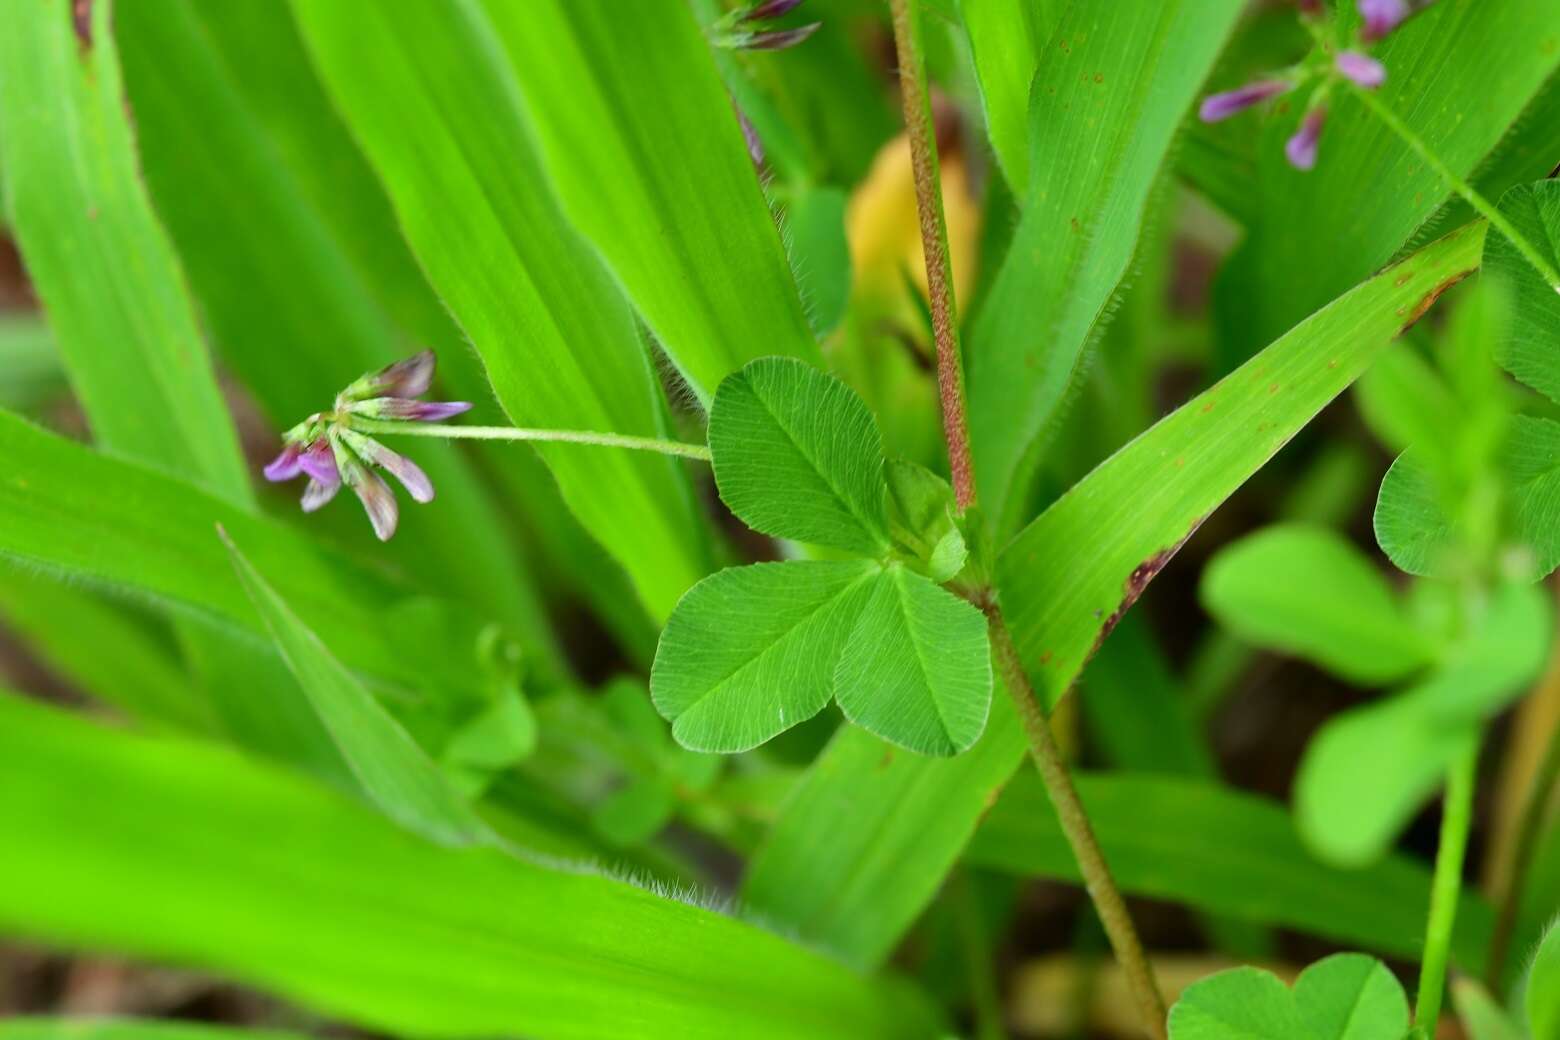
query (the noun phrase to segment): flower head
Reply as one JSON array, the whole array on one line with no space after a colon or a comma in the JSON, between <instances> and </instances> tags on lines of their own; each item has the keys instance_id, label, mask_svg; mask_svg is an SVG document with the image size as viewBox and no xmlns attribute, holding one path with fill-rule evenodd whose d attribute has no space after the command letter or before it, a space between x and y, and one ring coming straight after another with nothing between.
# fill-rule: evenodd
<instances>
[{"instance_id":1,"label":"flower head","mask_svg":"<svg viewBox=\"0 0 1560 1040\"><path fill-rule=\"evenodd\" d=\"M731 49L762 50L779 50L795 46L810 37L822 24L815 22L793 28L765 28L763 24L786 15L801 4L804 0L759 0L751 5L735 9L719 20L710 31L711 40L720 47Z\"/></svg>"},{"instance_id":2,"label":"flower head","mask_svg":"<svg viewBox=\"0 0 1560 1040\"><path fill-rule=\"evenodd\" d=\"M385 470L395 476L415 501L427 503L434 495L432 484L419 466L373 439L360 427L366 421L425 422L442 420L470 410L467 402L428 402L413 400L429 390L437 361L430 350L361 377L338 393L331 411L312 415L283 434L284 450L263 470L267 479L280 483L302 474L309 478L300 504L305 512L313 512L331 501L344 483L360 500L379 539L388 540L397 528L398 510L394 494L375 470Z\"/></svg>"}]
</instances>

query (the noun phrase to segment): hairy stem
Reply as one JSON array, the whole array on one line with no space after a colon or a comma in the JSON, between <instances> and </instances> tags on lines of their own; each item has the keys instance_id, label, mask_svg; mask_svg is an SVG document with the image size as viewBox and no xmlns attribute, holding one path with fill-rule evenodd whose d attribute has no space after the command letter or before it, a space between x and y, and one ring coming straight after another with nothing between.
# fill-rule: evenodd
<instances>
[{"instance_id":1,"label":"hairy stem","mask_svg":"<svg viewBox=\"0 0 1560 1040\"><path fill-rule=\"evenodd\" d=\"M1015 704L1029 744L1031 756L1042 778L1116 958L1121 965L1149 1035L1157 1040L1166 1038L1166 1008L1149 961L1124 900L1112 876L999 607L989 600L983 605L1003 682Z\"/></svg>"},{"instance_id":2,"label":"hairy stem","mask_svg":"<svg viewBox=\"0 0 1560 1040\"><path fill-rule=\"evenodd\" d=\"M968 431L966 401L945 216L941 189L938 154L922 51L919 20L911 9L912 0L890 0L905 123L910 146L920 228L937 356L937 376L952 482L960 511L975 505L976 492Z\"/></svg>"},{"instance_id":3,"label":"hairy stem","mask_svg":"<svg viewBox=\"0 0 1560 1040\"><path fill-rule=\"evenodd\" d=\"M1398 136L1432 169L1497 230L1506 237L1554 291L1560 294L1560 274L1549 260L1491 203L1479 192L1447 166L1433 150L1421 139L1372 91L1350 83L1352 89L1378 119Z\"/></svg>"},{"instance_id":4,"label":"hairy stem","mask_svg":"<svg viewBox=\"0 0 1560 1040\"><path fill-rule=\"evenodd\" d=\"M1451 940L1462 883L1463 867L1470 827L1480 740L1475 736L1458 756L1449 771L1438 850L1435 864L1428 924L1415 1011L1416 1028L1427 1037L1434 1035L1440 1014Z\"/></svg>"},{"instance_id":5,"label":"hairy stem","mask_svg":"<svg viewBox=\"0 0 1560 1040\"><path fill-rule=\"evenodd\" d=\"M1486 980L1491 990L1498 992L1509 952L1527 875L1560 775L1560 727L1555 727L1551 732L1544 758L1528 792L1519 823L1508 878L1502 896L1491 944Z\"/></svg>"},{"instance_id":6,"label":"hairy stem","mask_svg":"<svg viewBox=\"0 0 1560 1040\"><path fill-rule=\"evenodd\" d=\"M585 431L507 427L462 426L428 423L383 421L354 418L351 422L352 428L364 433L383 435L405 435L449 439L497 440L541 442L559 442L648 451L705 461L712 459L708 446L664 439Z\"/></svg>"}]
</instances>

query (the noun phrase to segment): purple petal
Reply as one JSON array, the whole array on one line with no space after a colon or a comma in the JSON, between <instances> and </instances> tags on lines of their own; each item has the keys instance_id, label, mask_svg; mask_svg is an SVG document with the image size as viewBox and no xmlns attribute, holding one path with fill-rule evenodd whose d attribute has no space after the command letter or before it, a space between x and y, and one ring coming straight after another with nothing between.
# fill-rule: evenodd
<instances>
[{"instance_id":1,"label":"purple petal","mask_svg":"<svg viewBox=\"0 0 1560 1040\"><path fill-rule=\"evenodd\" d=\"M365 462L382 467L396 476L414 500L424 504L434 498L434 489L425 472L409 459L387 448L376 440L351 430L344 429L339 434L346 442Z\"/></svg>"},{"instance_id":2,"label":"purple petal","mask_svg":"<svg viewBox=\"0 0 1560 1040\"><path fill-rule=\"evenodd\" d=\"M472 409L472 404L465 402L424 402L395 397L385 397L355 403L349 406L353 413L372 418L433 422L452 417Z\"/></svg>"},{"instance_id":3,"label":"purple petal","mask_svg":"<svg viewBox=\"0 0 1560 1040\"><path fill-rule=\"evenodd\" d=\"M332 448L327 440L322 439L310 445L300 458L300 468L314 480L322 484L335 485L339 484L341 479Z\"/></svg>"},{"instance_id":4,"label":"purple petal","mask_svg":"<svg viewBox=\"0 0 1560 1040\"><path fill-rule=\"evenodd\" d=\"M822 22L815 22L797 28L754 33L740 38L737 44L741 48L749 50L780 50L789 48L801 43L813 34L821 26Z\"/></svg>"},{"instance_id":5,"label":"purple petal","mask_svg":"<svg viewBox=\"0 0 1560 1040\"><path fill-rule=\"evenodd\" d=\"M1204 99L1199 111L1200 118L1207 123L1221 121L1266 99L1291 90L1292 84L1283 80L1265 80L1251 83L1233 90L1212 95Z\"/></svg>"},{"instance_id":6,"label":"purple petal","mask_svg":"<svg viewBox=\"0 0 1560 1040\"><path fill-rule=\"evenodd\" d=\"M1317 108L1306 114L1299 129L1286 143L1285 152L1290 163L1299 170L1306 171L1313 169L1317 161L1319 140L1326 118L1326 109Z\"/></svg>"},{"instance_id":7,"label":"purple petal","mask_svg":"<svg viewBox=\"0 0 1560 1040\"><path fill-rule=\"evenodd\" d=\"M436 358L432 350L425 350L409 358L401 360L378 371L364 375L347 387L340 396L346 401L361 400L382 396L417 397L428 391L435 371Z\"/></svg>"},{"instance_id":8,"label":"purple petal","mask_svg":"<svg viewBox=\"0 0 1560 1040\"><path fill-rule=\"evenodd\" d=\"M1408 0L1358 0L1358 8L1364 22L1363 38L1368 42L1378 40L1390 33L1409 17L1411 10Z\"/></svg>"},{"instance_id":9,"label":"purple petal","mask_svg":"<svg viewBox=\"0 0 1560 1040\"><path fill-rule=\"evenodd\" d=\"M1335 57L1335 65L1338 72L1359 86L1368 89L1379 88L1385 81L1388 75L1385 66L1374 58L1357 51L1342 51Z\"/></svg>"},{"instance_id":10,"label":"purple petal","mask_svg":"<svg viewBox=\"0 0 1560 1040\"><path fill-rule=\"evenodd\" d=\"M377 537L382 541L387 541L395 534L398 518L398 508L393 494L387 484L375 474L366 470L357 470L349 482L365 509Z\"/></svg>"},{"instance_id":11,"label":"purple petal","mask_svg":"<svg viewBox=\"0 0 1560 1040\"><path fill-rule=\"evenodd\" d=\"M781 17L800 5L804 0L764 0L743 13L738 20L751 22L769 20Z\"/></svg>"},{"instance_id":12,"label":"purple petal","mask_svg":"<svg viewBox=\"0 0 1560 1040\"><path fill-rule=\"evenodd\" d=\"M307 484L301 499L302 510L306 513L312 513L327 504L335 497L341 486L341 482L322 483L311 478Z\"/></svg>"},{"instance_id":13,"label":"purple petal","mask_svg":"<svg viewBox=\"0 0 1560 1040\"><path fill-rule=\"evenodd\" d=\"M267 480L274 482L282 482L290 480L297 476L302 470L300 459L304 448L298 443L288 443L277 457L262 470Z\"/></svg>"}]
</instances>

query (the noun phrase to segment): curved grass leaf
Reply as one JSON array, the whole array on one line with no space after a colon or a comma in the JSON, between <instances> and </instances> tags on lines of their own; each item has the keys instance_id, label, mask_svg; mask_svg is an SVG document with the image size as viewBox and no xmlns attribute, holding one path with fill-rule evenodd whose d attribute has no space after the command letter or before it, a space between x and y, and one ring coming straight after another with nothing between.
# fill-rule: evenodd
<instances>
[{"instance_id":1,"label":"curved grass leaf","mask_svg":"<svg viewBox=\"0 0 1560 1040\"><path fill-rule=\"evenodd\" d=\"M631 312L588 244L570 227L550 192L523 118L513 74L499 49L494 30L475 3L408 0L389 6L362 0L294 0L293 11L323 79L391 196L400 224L432 283L478 350L502 406L517 425L662 436L662 405ZM652 455L568 444L538 448L582 523L627 569L650 612L661 618L710 565L686 481L676 462ZM365 49L386 57L365 65Z\"/></svg>"},{"instance_id":2,"label":"curved grass leaf","mask_svg":"<svg viewBox=\"0 0 1560 1040\"><path fill-rule=\"evenodd\" d=\"M238 577L284 661L293 672L314 713L330 735L363 793L391 818L421 834L447 844L467 844L487 841L493 836L406 731L340 663L267 582L223 530L218 529Z\"/></svg>"},{"instance_id":3,"label":"curved grass leaf","mask_svg":"<svg viewBox=\"0 0 1560 1040\"><path fill-rule=\"evenodd\" d=\"M683 597L664 629L651 675L651 695L658 711L673 723L673 736L691 750L730 753L749 749L820 712L835 693L836 665L880 567L871 561L794 561L728 568L700 582Z\"/></svg>"},{"instance_id":4,"label":"curved grass leaf","mask_svg":"<svg viewBox=\"0 0 1560 1040\"><path fill-rule=\"evenodd\" d=\"M1037 70L1041 65L1041 55L1068 7L1066 0L960 0L959 8L979 85L987 135L1007 183L1022 192L1030 185L1029 104Z\"/></svg>"},{"instance_id":5,"label":"curved grass leaf","mask_svg":"<svg viewBox=\"0 0 1560 1040\"><path fill-rule=\"evenodd\" d=\"M1298 977L1292 991L1271 973L1247 966L1222 972L1188 986L1169 1015L1171 1040L1383 1040L1403 1037L1410 1028L1408 999L1395 975L1383 963L1361 954L1341 953L1312 964Z\"/></svg>"},{"instance_id":6,"label":"curved grass leaf","mask_svg":"<svg viewBox=\"0 0 1560 1040\"><path fill-rule=\"evenodd\" d=\"M1556 401L1560 401L1560 293L1548 285L1502 233L1496 230L1486 239L1485 268L1510 286L1512 298L1506 334L1495 347L1497 361L1518 379ZM1499 208L1520 234L1553 264L1560 263L1560 183L1546 181L1515 187L1500 198Z\"/></svg>"},{"instance_id":7,"label":"curved grass leaf","mask_svg":"<svg viewBox=\"0 0 1560 1040\"><path fill-rule=\"evenodd\" d=\"M1430 896L1431 876L1427 866L1406 856L1390 856L1363 869L1347 870L1321 862L1303 845L1290 812L1277 802L1201 779L1125 774L1080 773L1076 783L1114 875L1125 891L1150 898L1179 902L1238 919L1285 927L1396 956L1417 957L1421 952L1425 908ZM1037 777L1021 773L992 809L971 842L966 858L971 864L1026 876L1078 882L1080 877L1074 857ZM1494 916L1488 904L1472 892L1465 893L1452 946L1458 962L1472 971L1482 963ZM1319 890L1329 893L1326 901L1313 898Z\"/></svg>"},{"instance_id":8,"label":"curved grass leaf","mask_svg":"<svg viewBox=\"0 0 1560 1040\"><path fill-rule=\"evenodd\" d=\"M767 357L746 366L721 382L712 408L708 436L720 499L750 528L768 534L877 556L888 548L882 437L870 410L848 385L799 360Z\"/></svg>"},{"instance_id":9,"label":"curved grass leaf","mask_svg":"<svg viewBox=\"0 0 1560 1040\"><path fill-rule=\"evenodd\" d=\"M895 563L877 575L839 659L834 678L840 708L851 721L891 743L921 754L948 756L969 749L986 726L992 690L992 672L985 616L975 607L922 576Z\"/></svg>"},{"instance_id":10,"label":"curved grass leaf","mask_svg":"<svg viewBox=\"0 0 1560 1040\"><path fill-rule=\"evenodd\" d=\"M1281 105L1263 129L1253 125L1249 132L1260 136L1255 177L1245 182L1246 193L1255 197L1247 240L1228 260L1215 291L1225 349L1231 361L1239 361L1392 259L1444 202L1451 188L1346 90L1332 92L1320 160L1313 171L1295 171L1284 158L1284 142L1300 119L1302 104ZM1560 34L1550 13L1526 0L1487 0L1476 5L1432 4L1378 45L1374 53L1390 71L1379 96L1442 161L1465 178L1492 149L1560 65ZM1388 184L1392 190L1372 193L1369 205L1361 203L1365 191Z\"/></svg>"},{"instance_id":11,"label":"curved grass leaf","mask_svg":"<svg viewBox=\"0 0 1560 1040\"><path fill-rule=\"evenodd\" d=\"M1484 225L1474 225L1445 238L1345 295L1279 340L1237 372L1163 419L1075 486L1006 548L999 557L999 592L1032 681L1050 706L1069 689L1095 645L1192 528L1254 473L1450 285L1477 266ZM970 751L948 762L886 753L882 743L855 729L843 729L815 762L753 862L744 892L755 907L853 960L870 963L886 955L940 886L991 799L1018 766L1025 746L1014 713L997 697L986 733Z\"/></svg>"},{"instance_id":12,"label":"curved grass leaf","mask_svg":"<svg viewBox=\"0 0 1560 1040\"><path fill-rule=\"evenodd\" d=\"M132 738L8 696L0 699L0 823L9 845L0 862L0 931L9 936L177 963L238 979L328 1015L376 1032L433 1037L523 1035L585 1040L632 1038L927 1038L937 1035L924 1004L912 991L891 981L870 980L759 929L595 873L538 865L489 848L450 849L424 842L373 812L317 785L205 744Z\"/></svg>"},{"instance_id":13,"label":"curved grass leaf","mask_svg":"<svg viewBox=\"0 0 1560 1040\"><path fill-rule=\"evenodd\" d=\"M1053 423L1083 361L1085 348L1132 259L1152 189L1178 123L1209 70L1242 5L1234 0L1132 0L1116 4L1071 4L1043 48L1028 107L1031 165L1025 208L1003 264L970 332L968 354L970 428L982 506L1005 534L1025 518L1006 514L1010 494L1020 504L1039 436Z\"/></svg>"},{"instance_id":14,"label":"curved grass leaf","mask_svg":"<svg viewBox=\"0 0 1560 1040\"><path fill-rule=\"evenodd\" d=\"M781 240L760 188L734 109L713 61L708 41L685 4L483 0L488 15L509 58L561 201L570 217L601 252L657 338L701 400L707 403L721 380L750 360L767 355L790 355L818 364L822 358L808 326Z\"/></svg>"},{"instance_id":15,"label":"curved grass leaf","mask_svg":"<svg viewBox=\"0 0 1560 1040\"><path fill-rule=\"evenodd\" d=\"M85 406L97 440L110 451L146 462L192 480L236 503L250 501L249 483L235 433L198 330L177 257L153 213L138 172L111 32L109 3L88 4L89 24L77 28L72 7L31 3L17 8L0 40L0 168L10 220L34 286L44 304L76 392Z\"/></svg>"},{"instance_id":16,"label":"curved grass leaf","mask_svg":"<svg viewBox=\"0 0 1560 1040\"><path fill-rule=\"evenodd\" d=\"M1434 648L1429 637L1414 626L1382 572L1345 538L1328 528L1277 524L1221 549L1204 570L1200 590L1202 602L1221 624L1254 643L1300 655L1345 678L1363 684L1381 684L1405 677L1430 662Z\"/></svg>"}]
</instances>

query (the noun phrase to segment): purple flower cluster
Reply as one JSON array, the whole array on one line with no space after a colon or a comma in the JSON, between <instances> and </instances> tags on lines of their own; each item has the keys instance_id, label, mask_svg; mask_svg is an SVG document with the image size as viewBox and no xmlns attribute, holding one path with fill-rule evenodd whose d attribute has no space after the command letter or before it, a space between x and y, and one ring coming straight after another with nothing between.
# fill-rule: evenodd
<instances>
[{"instance_id":1,"label":"purple flower cluster","mask_svg":"<svg viewBox=\"0 0 1560 1040\"><path fill-rule=\"evenodd\" d=\"M1388 73L1382 63L1365 51L1407 20L1416 10L1428 4L1431 0L1356 0L1362 23L1355 46L1336 50L1330 63L1321 68L1313 64L1297 66L1229 91L1208 96L1199 109L1200 118L1209 123L1226 119L1263 101L1308 85L1320 74L1322 81L1314 91L1298 128L1286 143L1285 156L1296 169L1309 170L1316 165L1321 134L1327 119L1326 99L1334 82L1340 77L1371 91L1383 85ZM1313 22L1325 16L1325 6L1316 0L1297 0L1302 16Z\"/></svg>"},{"instance_id":2,"label":"purple flower cluster","mask_svg":"<svg viewBox=\"0 0 1560 1040\"><path fill-rule=\"evenodd\" d=\"M313 415L283 434L284 450L263 469L266 479L280 483L304 474L309 478L300 503L305 512L313 512L332 500L343 484L351 488L362 503L378 538L386 541L395 533L399 509L391 489L375 471L382 468L395 476L415 501L426 503L434 497L433 485L419 466L351 426L354 417L378 420L435 422L463 413L472 406L464 402L427 402L415 400L429 390L437 361L432 351L426 351L359 378L338 394L332 411Z\"/></svg>"},{"instance_id":3,"label":"purple flower cluster","mask_svg":"<svg viewBox=\"0 0 1560 1040\"><path fill-rule=\"evenodd\" d=\"M760 0L749 6L732 11L719 21L711 31L711 38L716 45L730 49L763 50L779 50L794 46L809 38L821 25L820 21L793 28L765 28L764 23L779 19L800 5L804 0Z\"/></svg>"}]
</instances>

